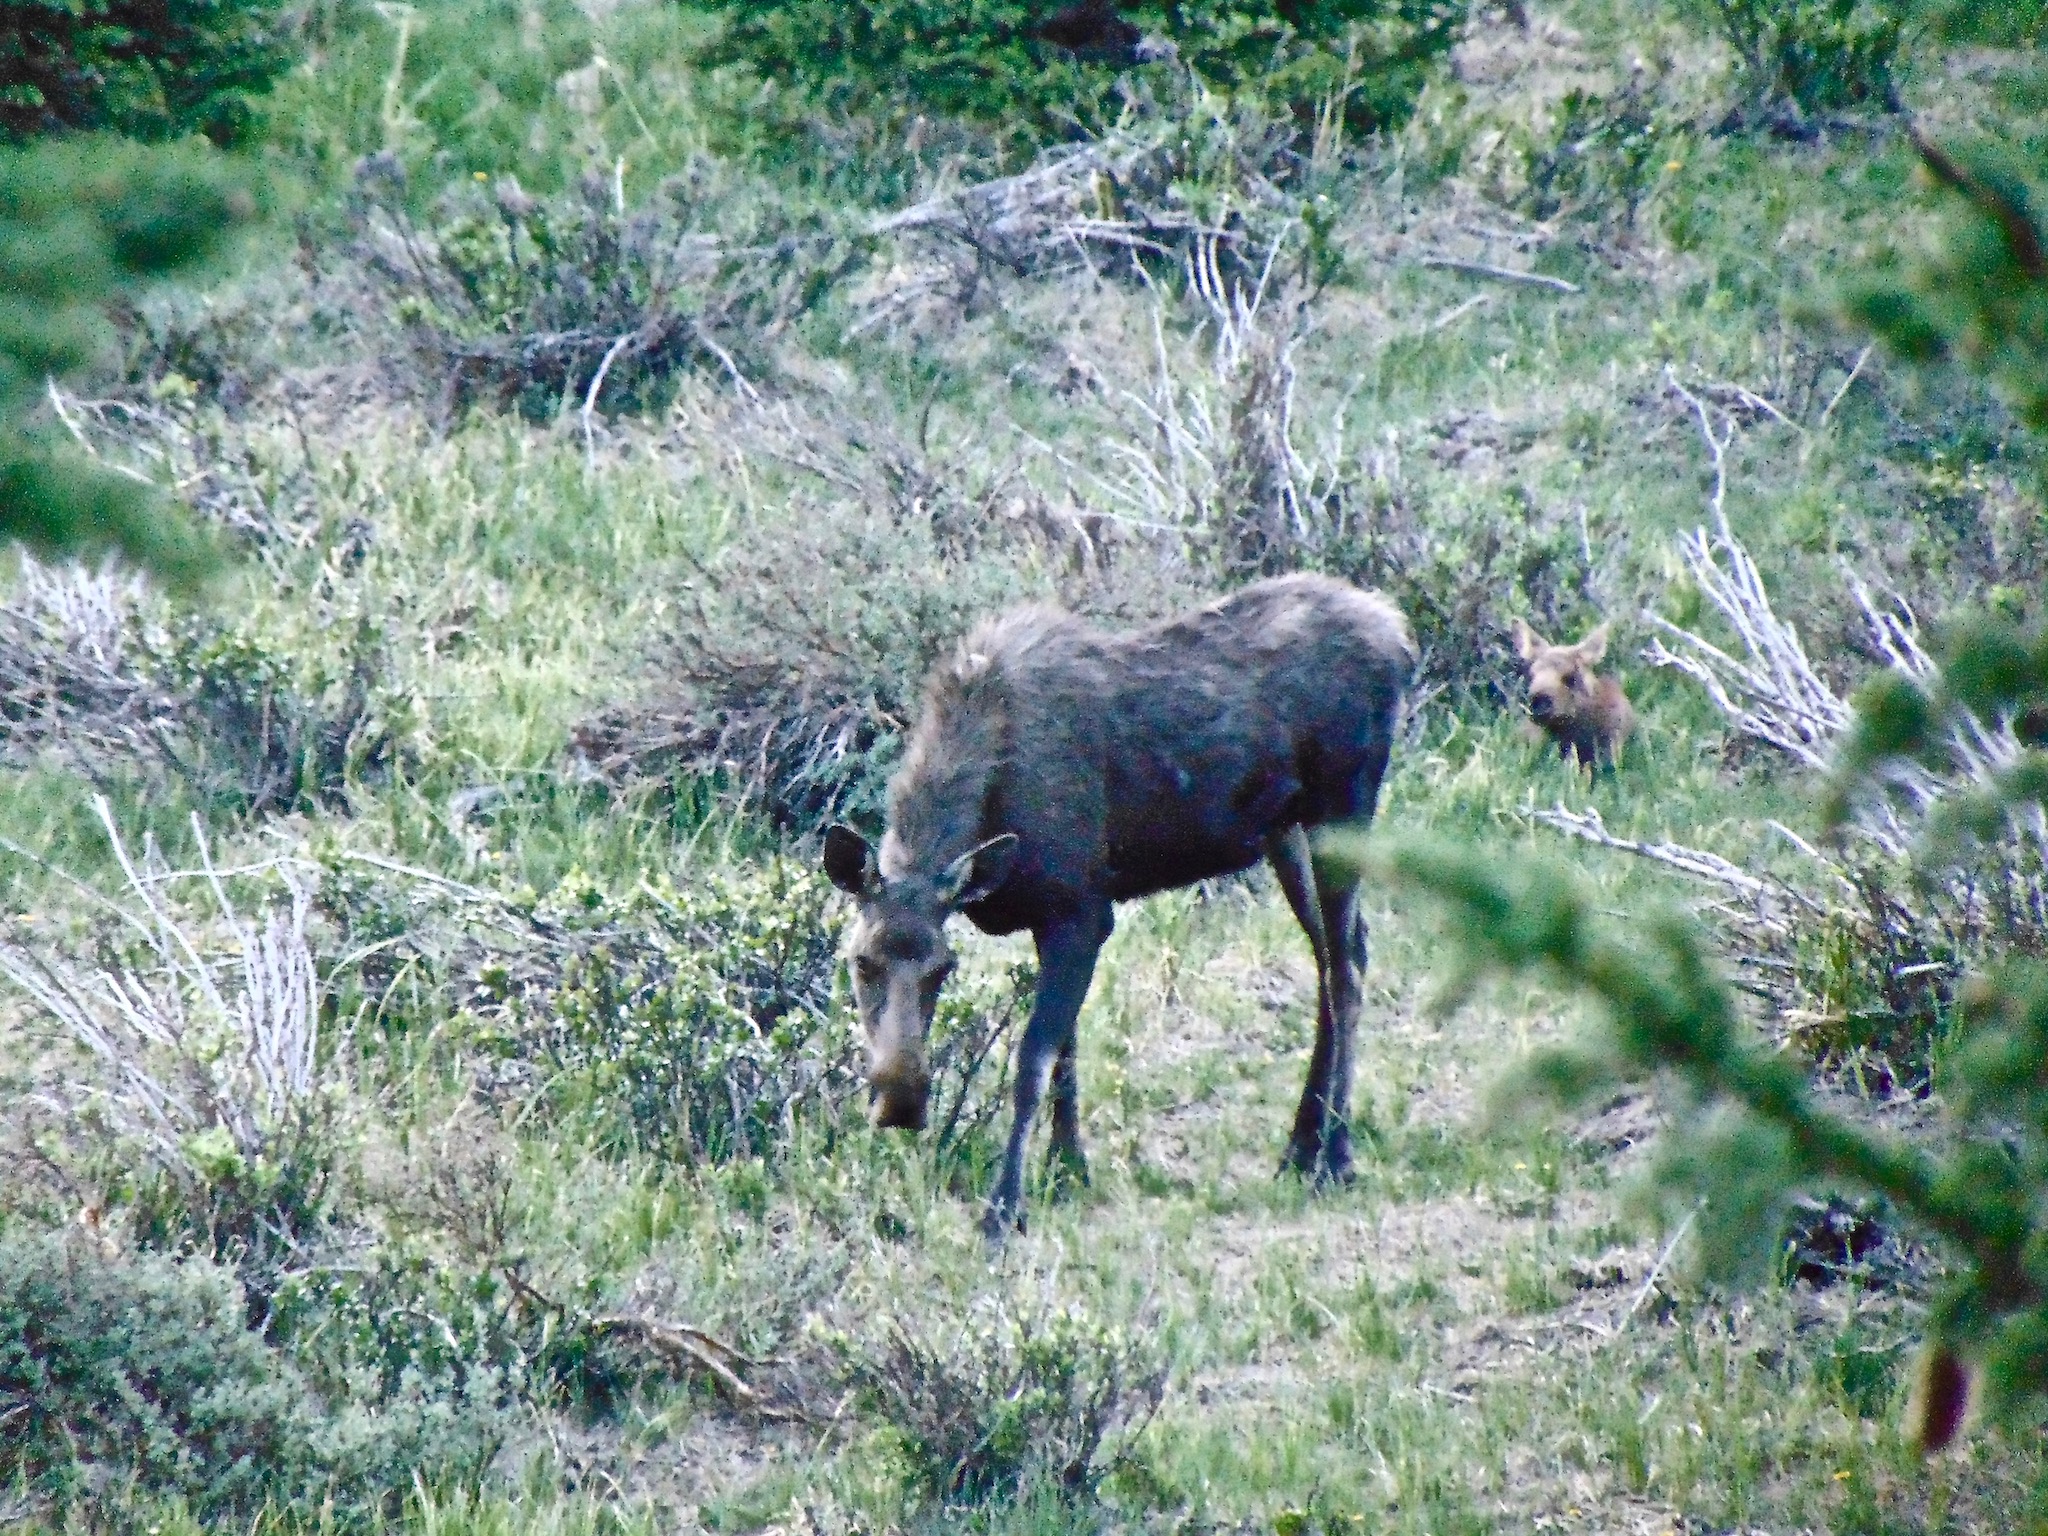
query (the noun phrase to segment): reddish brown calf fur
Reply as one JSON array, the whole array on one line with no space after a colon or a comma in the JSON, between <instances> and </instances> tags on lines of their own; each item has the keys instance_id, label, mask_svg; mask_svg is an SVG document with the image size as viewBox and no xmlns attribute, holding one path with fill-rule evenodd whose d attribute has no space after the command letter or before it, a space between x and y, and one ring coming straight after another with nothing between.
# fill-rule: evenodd
<instances>
[{"instance_id":1,"label":"reddish brown calf fur","mask_svg":"<svg viewBox=\"0 0 2048 1536\"><path fill-rule=\"evenodd\" d=\"M1529 682L1528 706L1532 727L1555 743L1561 755L1575 761L1589 773L1615 764L1634 723L1634 712L1619 683L1592 670L1604 658L1610 625L1602 623L1575 645L1552 646L1519 618L1509 624Z\"/></svg>"}]
</instances>

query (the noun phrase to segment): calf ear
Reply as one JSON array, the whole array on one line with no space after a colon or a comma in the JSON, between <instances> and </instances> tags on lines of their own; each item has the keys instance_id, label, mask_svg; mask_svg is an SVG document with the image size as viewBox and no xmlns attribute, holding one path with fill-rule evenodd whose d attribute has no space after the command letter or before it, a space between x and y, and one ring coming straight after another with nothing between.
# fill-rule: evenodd
<instances>
[{"instance_id":1,"label":"calf ear","mask_svg":"<svg viewBox=\"0 0 2048 1536\"><path fill-rule=\"evenodd\" d=\"M1522 661L1527 662L1549 647L1547 642L1519 617L1509 619L1509 629L1519 657Z\"/></svg>"},{"instance_id":2,"label":"calf ear","mask_svg":"<svg viewBox=\"0 0 2048 1536\"><path fill-rule=\"evenodd\" d=\"M842 823L828 827L824 837L823 860L825 872L835 886L851 895L862 896L871 894L879 884L879 875L872 849L862 836Z\"/></svg>"},{"instance_id":3,"label":"calf ear","mask_svg":"<svg viewBox=\"0 0 2048 1536\"><path fill-rule=\"evenodd\" d=\"M1015 834L1005 833L987 841L951 862L934 885L940 904L948 908L970 905L990 895L1002 885L1013 869L1020 841Z\"/></svg>"},{"instance_id":4,"label":"calf ear","mask_svg":"<svg viewBox=\"0 0 2048 1536\"><path fill-rule=\"evenodd\" d=\"M1610 634L1610 624L1603 621L1580 641L1575 648L1584 664L1590 666L1596 665L1604 658Z\"/></svg>"}]
</instances>

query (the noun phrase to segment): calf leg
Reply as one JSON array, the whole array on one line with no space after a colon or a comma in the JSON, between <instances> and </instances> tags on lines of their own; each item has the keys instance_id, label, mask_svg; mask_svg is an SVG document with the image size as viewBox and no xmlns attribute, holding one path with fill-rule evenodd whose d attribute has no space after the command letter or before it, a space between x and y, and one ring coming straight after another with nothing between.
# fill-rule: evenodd
<instances>
[{"instance_id":1,"label":"calf leg","mask_svg":"<svg viewBox=\"0 0 2048 1536\"><path fill-rule=\"evenodd\" d=\"M1071 1040L1078 1013L1089 986L1099 950L1111 929L1110 914L1105 907L1044 927L1036 934L1040 973L1033 1009L1017 1048L1014 1090L1014 1116L999 1178L982 1221L983 1236L999 1242L1012 1227L1023 1228L1023 1171L1030 1126L1056 1057Z\"/></svg>"},{"instance_id":2,"label":"calf leg","mask_svg":"<svg viewBox=\"0 0 2048 1536\"><path fill-rule=\"evenodd\" d=\"M1306 1083L1281 1169L1315 1177L1322 1163L1329 1088L1337 1047L1331 1004L1331 953L1321 903L1316 889L1308 838L1302 826L1296 825L1271 835L1267 841L1267 855L1293 912L1310 941L1317 965L1318 989L1317 1031Z\"/></svg>"}]
</instances>

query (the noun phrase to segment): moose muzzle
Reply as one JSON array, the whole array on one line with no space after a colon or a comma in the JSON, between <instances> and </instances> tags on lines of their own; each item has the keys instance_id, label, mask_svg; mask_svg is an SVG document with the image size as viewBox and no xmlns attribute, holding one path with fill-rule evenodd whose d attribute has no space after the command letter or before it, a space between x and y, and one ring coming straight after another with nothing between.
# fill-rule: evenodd
<instances>
[{"instance_id":1,"label":"moose muzzle","mask_svg":"<svg viewBox=\"0 0 2048 1536\"><path fill-rule=\"evenodd\" d=\"M872 1121L877 1128L922 1131L926 1125L931 1077L920 1062L899 1060L875 1066L870 1075Z\"/></svg>"}]
</instances>

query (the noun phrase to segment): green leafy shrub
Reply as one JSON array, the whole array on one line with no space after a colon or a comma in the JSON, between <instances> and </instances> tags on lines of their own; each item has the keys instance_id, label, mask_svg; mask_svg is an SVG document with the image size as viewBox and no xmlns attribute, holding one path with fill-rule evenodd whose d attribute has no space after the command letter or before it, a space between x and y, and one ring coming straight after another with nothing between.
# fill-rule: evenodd
<instances>
[{"instance_id":1,"label":"green leafy shrub","mask_svg":"<svg viewBox=\"0 0 2048 1536\"><path fill-rule=\"evenodd\" d=\"M775 860L759 873L716 873L684 890L659 880L619 897L573 873L534 912L535 922L555 943L485 964L476 984L476 1007L501 1030L506 1048L530 1054L543 1065L548 1093L565 1107L593 1114L600 1134L615 1145L652 1147L689 1160L764 1156L787 1143L800 1120L827 1123L854 1085L854 1041L834 1004L839 923L828 914L831 887L820 872Z\"/></svg>"},{"instance_id":2,"label":"green leafy shrub","mask_svg":"<svg viewBox=\"0 0 2048 1536\"><path fill-rule=\"evenodd\" d=\"M1864 0L1692 0L1718 28L1731 47L1749 99L1737 116L1781 113L1789 107L1795 116L1835 111L1858 106L1890 106L1894 96L1894 73L1905 30L1900 8Z\"/></svg>"},{"instance_id":3,"label":"green leafy shrub","mask_svg":"<svg viewBox=\"0 0 2048 1536\"><path fill-rule=\"evenodd\" d=\"M1165 1393L1167 1370L1133 1334L1097 1321L1077 1304L1057 1309L1043 1302L1019 1308L992 1298L966 1318L934 1319L915 1325L890 1317L865 1342L838 1335L828 1340L862 1409L888 1426L900 1440L911 1485L943 1506L1008 1498L1044 1484L1069 1497L1089 1496L1149 1423Z\"/></svg>"},{"instance_id":4,"label":"green leafy shrub","mask_svg":"<svg viewBox=\"0 0 2048 1536\"><path fill-rule=\"evenodd\" d=\"M863 246L821 217L797 216L772 199L750 198L707 161L664 183L642 207L628 213L620 186L594 171L572 193L536 200L507 178L489 195L473 184L458 185L442 201L442 214L428 231L414 231L402 207L403 179L395 160L381 156L357 180L365 209L382 215L365 226L368 256L451 411L478 400L516 406L543 421L568 405L639 409L659 402L661 386L679 370L694 363L737 373L736 353L752 367L762 342L813 308L863 255Z\"/></svg>"},{"instance_id":5,"label":"green leafy shrub","mask_svg":"<svg viewBox=\"0 0 2048 1536\"><path fill-rule=\"evenodd\" d=\"M79 1238L9 1235L0 1243L0 1481L62 1511L106 1516L128 1499L179 1501L200 1520L247 1522L260 1511L330 1517L346 1528L361 1528L396 1501L416 1476L431 1480L476 1476L494 1451L500 1428L493 1419L407 1382L388 1394L359 1389L330 1401L314 1391L291 1357L245 1326L246 1302L231 1272L205 1261L152 1255L110 1259Z\"/></svg>"},{"instance_id":6,"label":"green leafy shrub","mask_svg":"<svg viewBox=\"0 0 2048 1536\"><path fill-rule=\"evenodd\" d=\"M470 942L456 963L479 1044L568 1117L581 1117L607 1146L651 1148L687 1161L774 1157L788 1150L801 1128L829 1138L861 1100L860 1042L843 984L838 949L846 915L819 869L781 858L710 872L682 888L655 876L620 894L575 871L544 898L509 916L521 930L512 941ZM1009 1038L1033 996L1036 969L1028 963L992 970L970 965L944 998L932 1030L934 1155L953 1172L971 1178L988 1159L987 1134L1002 1108ZM362 909L367 894L358 889L347 900Z\"/></svg>"},{"instance_id":7,"label":"green leafy shrub","mask_svg":"<svg viewBox=\"0 0 2048 1536\"><path fill-rule=\"evenodd\" d=\"M1428 62L1449 50L1466 7L1446 0L1312 0L1269 7L1215 0L1194 3L1062 8L1013 0L871 0L854 6L802 0L753 4L714 0L727 25L706 56L713 64L738 64L858 109L893 100L941 114L1015 127L1040 140L1060 135L1066 125L1114 116L1118 76L1132 67L1161 69L1168 54L1226 91L1249 91L1305 114L1333 102L1359 131L1398 121L1410 107Z\"/></svg>"},{"instance_id":8,"label":"green leafy shrub","mask_svg":"<svg viewBox=\"0 0 2048 1536\"><path fill-rule=\"evenodd\" d=\"M156 279L193 268L214 253L232 228L255 213L255 203L243 179L218 161L193 151L144 150L112 141L45 143L26 150L0 149L0 536L46 551L118 551L167 575L190 577L205 565L197 542L164 514L159 498L132 481L91 463L30 418L48 378L68 376L92 361L106 342L105 306Z\"/></svg>"},{"instance_id":9,"label":"green leafy shrub","mask_svg":"<svg viewBox=\"0 0 2048 1536\"><path fill-rule=\"evenodd\" d=\"M198 132L224 145L247 137L255 122L254 101L289 67L295 54L282 0L15 0L0 16L0 134L15 140L59 130L109 130L143 140L164 140Z\"/></svg>"},{"instance_id":10,"label":"green leafy shrub","mask_svg":"<svg viewBox=\"0 0 2048 1536\"><path fill-rule=\"evenodd\" d=\"M1543 509L1518 488L1476 499L1460 494L1430 497L1398 481L1342 482L1330 509L1334 529L1325 544L1308 557L1317 568L1387 594L1408 618L1420 652L1417 683L1461 699L1516 699L1521 674L1506 633L1509 616L1523 616L1547 634L1568 634L1593 615L1584 587L1587 575L1577 527L1556 508Z\"/></svg>"}]
</instances>

